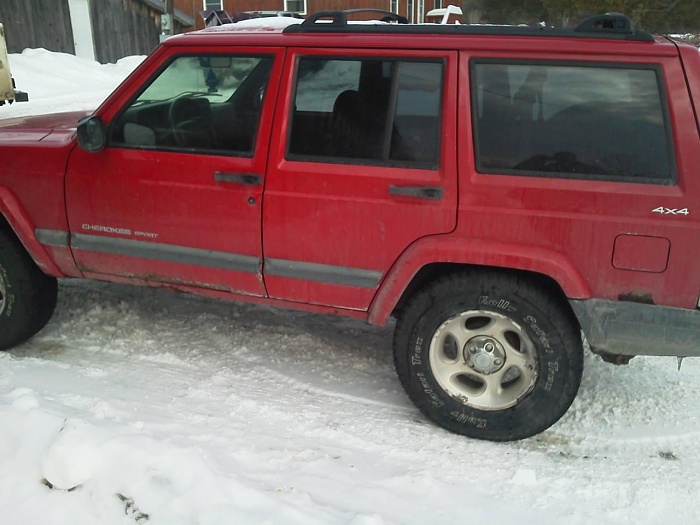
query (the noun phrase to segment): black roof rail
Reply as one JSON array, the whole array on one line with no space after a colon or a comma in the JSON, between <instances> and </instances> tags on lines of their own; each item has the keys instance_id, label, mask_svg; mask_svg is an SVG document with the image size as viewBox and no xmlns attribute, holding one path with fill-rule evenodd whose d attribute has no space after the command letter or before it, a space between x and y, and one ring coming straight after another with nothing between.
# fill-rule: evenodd
<instances>
[{"instance_id":1,"label":"black roof rail","mask_svg":"<svg viewBox=\"0 0 700 525\"><path fill-rule=\"evenodd\" d=\"M405 17L378 9L351 9L343 11L323 11L312 14L303 23L288 26L282 32L287 33L346 33L369 34L413 34L436 35L440 34L459 35L533 36L544 37L557 37L624 40L647 42L654 42L654 38L649 32L633 30L630 20L624 15L617 13L610 13L589 17L573 29L545 27L453 24L409 24ZM381 20L399 22L384 24L348 24L348 15L362 12L370 12L384 15Z\"/></svg>"}]
</instances>

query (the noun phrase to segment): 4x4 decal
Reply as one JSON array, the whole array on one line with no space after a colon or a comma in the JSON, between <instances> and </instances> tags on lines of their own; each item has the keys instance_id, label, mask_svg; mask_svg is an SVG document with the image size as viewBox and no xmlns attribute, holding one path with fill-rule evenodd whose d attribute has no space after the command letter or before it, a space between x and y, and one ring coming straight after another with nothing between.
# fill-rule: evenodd
<instances>
[{"instance_id":1,"label":"4x4 decal","mask_svg":"<svg viewBox=\"0 0 700 525\"><path fill-rule=\"evenodd\" d=\"M672 209L661 206L652 210L652 213L657 213L665 215L686 215L686 216L690 214L688 208L676 209Z\"/></svg>"}]
</instances>

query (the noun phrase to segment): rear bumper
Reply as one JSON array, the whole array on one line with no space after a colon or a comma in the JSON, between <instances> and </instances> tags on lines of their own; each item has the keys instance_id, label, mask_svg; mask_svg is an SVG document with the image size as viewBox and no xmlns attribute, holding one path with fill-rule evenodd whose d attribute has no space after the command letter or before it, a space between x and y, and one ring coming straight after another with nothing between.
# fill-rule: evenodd
<instances>
[{"instance_id":1,"label":"rear bumper","mask_svg":"<svg viewBox=\"0 0 700 525\"><path fill-rule=\"evenodd\" d=\"M578 319L582 329L593 351L624 356L668 356L687 357L700 356L700 311L638 303L595 299L587 300L571 300L570 303Z\"/></svg>"}]
</instances>

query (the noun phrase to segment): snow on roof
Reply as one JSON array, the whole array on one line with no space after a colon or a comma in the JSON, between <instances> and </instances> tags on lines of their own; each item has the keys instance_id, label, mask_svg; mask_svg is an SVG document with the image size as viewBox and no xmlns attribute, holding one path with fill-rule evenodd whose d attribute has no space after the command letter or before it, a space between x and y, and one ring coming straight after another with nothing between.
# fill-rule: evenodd
<instances>
[{"instance_id":1,"label":"snow on roof","mask_svg":"<svg viewBox=\"0 0 700 525\"><path fill-rule=\"evenodd\" d=\"M206 32L213 32L222 31L226 32L233 31L280 31L291 25L300 24L304 20L291 17L277 16L279 17L263 17L250 19L205 29Z\"/></svg>"}]
</instances>

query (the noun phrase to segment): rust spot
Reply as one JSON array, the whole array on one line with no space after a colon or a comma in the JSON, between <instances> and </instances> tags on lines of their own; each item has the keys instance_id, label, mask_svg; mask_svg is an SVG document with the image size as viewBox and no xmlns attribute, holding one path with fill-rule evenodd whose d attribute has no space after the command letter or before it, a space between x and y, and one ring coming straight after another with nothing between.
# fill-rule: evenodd
<instances>
[{"instance_id":1,"label":"rust spot","mask_svg":"<svg viewBox=\"0 0 700 525\"><path fill-rule=\"evenodd\" d=\"M655 304L652 295L646 292L642 291L632 291L625 294L620 294L618 298L619 301L636 302L634 303L648 304L652 305Z\"/></svg>"},{"instance_id":2,"label":"rust spot","mask_svg":"<svg viewBox=\"0 0 700 525\"><path fill-rule=\"evenodd\" d=\"M604 351L595 349L591 347L592 352L598 355L602 358L604 362L616 365L626 365L636 356L614 354Z\"/></svg>"}]
</instances>

